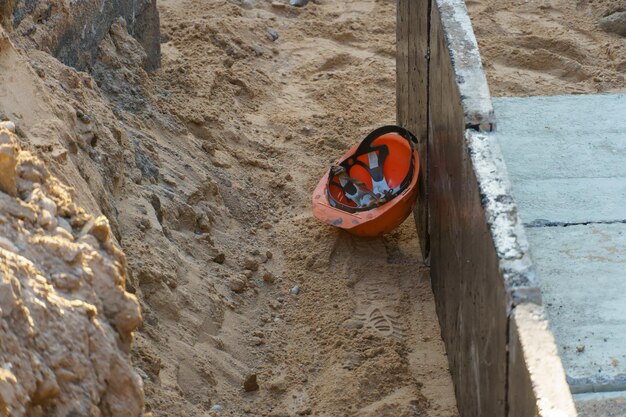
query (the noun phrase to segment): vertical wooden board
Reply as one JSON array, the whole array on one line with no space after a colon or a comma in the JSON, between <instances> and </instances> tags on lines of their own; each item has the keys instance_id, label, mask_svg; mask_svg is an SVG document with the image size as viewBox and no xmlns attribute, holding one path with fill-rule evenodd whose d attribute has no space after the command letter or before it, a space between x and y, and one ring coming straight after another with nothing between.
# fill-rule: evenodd
<instances>
[{"instance_id":1,"label":"vertical wooden board","mask_svg":"<svg viewBox=\"0 0 626 417\"><path fill-rule=\"evenodd\" d=\"M418 19L418 14L419 6L425 2L422 0L413 0L409 2L408 13L408 96L409 100L408 105L408 115L405 126L417 136L418 140L421 140L422 135L419 117L421 103L418 102L418 87L420 73L419 71L418 52L422 28Z\"/></svg>"},{"instance_id":2,"label":"vertical wooden board","mask_svg":"<svg viewBox=\"0 0 626 417\"><path fill-rule=\"evenodd\" d=\"M406 127L415 134L418 139L418 149L421 159L419 190L418 200L414 210L414 214L422 252L424 259L428 256L428 220L427 187L427 127L428 64L427 57L429 30L428 13L431 0L398 0L397 7L397 81L397 124Z\"/></svg>"},{"instance_id":3,"label":"vertical wooden board","mask_svg":"<svg viewBox=\"0 0 626 417\"><path fill-rule=\"evenodd\" d=\"M428 257L430 248L428 225L428 153L427 149L428 137L428 71L429 13L431 0L413 0L410 5L409 15L412 23L409 27L409 41L410 101L409 107L410 115L407 126L418 137L418 151L420 155L420 163L419 192L417 202L414 211L414 215L421 248L424 259Z\"/></svg>"},{"instance_id":4,"label":"vertical wooden board","mask_svg":"<svg viewBox=\"0 0 626 417\"><path fill-rule=\"evenodd\" d=\"M455 302L454 294L458 294L459 288L454 281L448 283L446 279L445 260L446 255L441 259L435 257L439 255L437 251L441 246L440 241L451 216L449 212L450 205L446 203L446 196L450 198L450 186L445 169L439 162L445 155L439 156L441 139L445 135L459 135L463 128L462 122L457 118L450 121L443 109L446 100L452 100L452 105L456 99L447 95L444 100L444 80L450 75L441 73L445 70L442 64L441 48L442 40L441 26L437 18L433 4L431 22L430 47L431 51L429 75L429 116L428 148L430 164L430 175L428 179L429 197L429 205L431 221L431 248L433 260L433 272L438 271L439 275L432 274L432 284L438 308L438 316L441 323L445 342L449 343L447 336L448 327L454 327L451 321L453 317L449 318L445 307L448 302L447 293L453 297L448 301ZM449 355L450 360L454 361L454 356ZM455 372L451 362L451 372ZM456 112L463 111L459 108Z\"/></svg>"},{"instance_id":5,"label":"vertical wooden board","mask_svg":"<svg viewBox=\"0 0 626 417\"><path fill-rule=\"evenodd\" d=\"M485 215L477 180L467 146L464 112L450 53L437 8L432 4L429 112L431 124L428 145L429 161L428 194L431 223L430 233L432 266L432 284L455 387L459 410L462 417L501 416L505 415L507 347L507 302L503 279L499 267L499 260Z\"/></svg>"},{"instance_id":6,"label":"vertical wooden board","mask_svg":"<svg viewBox=\"0 0 626 417\"><path fill-rule=\"evenodd\" d=\"M552 413L555 397L548 386L565 383L561 374L558 381L541 374L539 370L558 361L546 363L543 349L528 350L532 337L524 339L524 330L515 335L510 333L513 286L526 284L511 282L503 275L510 259L502 257L502 246L498 233L488 221L496 212L485 198L496 198L489 194L489 180L501 185L502 177L485 176L484 169L500 168L491 162L497 159L493 152L482 148L476 135L486 135L465 127L479 125L485 121L494 122L482 69L474 62L478 52L471 50L473 35L467 25L466 12L462 0L432 0L430 21L430 57L427 78L428 93L427 134L427 196L432 265L431 274L437 309L455 388L459 412L462 417L505 416L530 416L575 415ZM478 91L475 97L469 95L467 82L469 75ZM521 348L523 354L508 351L510 341ZM565 399L571 403L569 392L560 386ZM419 101L419 90L411 90L410 98L417 94ZM413 112L409 123L415 123L417 117ZM510 236L517 236L509 225ZM534 321L520 322L530 326ZM411 66L412 50L410 46L409 51ZM484 151L478 159L476 152ZM543 381L550 381L542 387Z\"/></svg>"},{"instance_id":7,"label":"vertical wooden board","mask_svg":"<svg viewBox=\"0 0 626 417\"><path fill-rule=\"evenodd\" d=\"M409 41L408 45L409 89L409 116L407 122L407 126L418 138L420 145L424 144L427 139L427 125L426 121L427 111L427 101L428 93L427 89L428 79L428 64L427 57L428 51L429 29L428 15L430 0L414 0L409 3L409 22L408 33Z\"/></svg>"},{"instance_id":8,"label":"vertical wooden board","mask_svg":"<svg viewBox=\"0 0 626 417\"><path fill-rule=\"evenodd\" d=\"M409 100L408 93L409 89L408 50L409 6L412 0L398 0L397 5L396 49L396 97L397 119L397 125L406 126L408 119L408 106Z\"/></svg>"}]
</instances>

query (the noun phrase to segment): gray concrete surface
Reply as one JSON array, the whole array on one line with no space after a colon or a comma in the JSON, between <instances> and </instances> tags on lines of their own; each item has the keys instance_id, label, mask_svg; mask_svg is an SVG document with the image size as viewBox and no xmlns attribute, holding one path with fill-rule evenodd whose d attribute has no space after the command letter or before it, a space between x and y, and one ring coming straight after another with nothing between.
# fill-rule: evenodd
<instances>
[{"instance_id":1,"label":"gray concrete surface","mask_svg":"<svg viewBox=\"0 0 626 417\"><path fill-rule=\"evenodd\" d=\"M573 393L614 390L626 390L626 224L591 224L562 227L545 227L528 229L528 236L540 277L544 302Z\"/></svg>"},{"instance_id":2,"label":"gray concrete surface","mask_svg":"<svg viewBox=\"0 0 626 417\"><path fill-rule=\"evenodd\" d=\"M527 224L544 221L569 223L626 221L626 141L626 95L622 94L600 95L517 98L499 98L494 100L498 122L498 137L511 179L514 184L514 196L520 208L522 221Z\"/></svg>"},{"instance_id":3,"label":"gray concrete surface","mask_svg":"<svg viewBox=\"0 0 626 417\"><path fill-rule=\"evenodd\" d=\"M617 392L626 390L626 94L493 99L498 123L498 138L512 184L512 193L518 205L521 219L526 225L528 239L539 276L544 303L572 391L578 393L601 391ZM602 407L601 398L583 404L581 397L576 398L582 416L584 407ZM621 414L611 414L605 410L605 415L626 415L626 410Z\"/></svg>"}]
</instances>

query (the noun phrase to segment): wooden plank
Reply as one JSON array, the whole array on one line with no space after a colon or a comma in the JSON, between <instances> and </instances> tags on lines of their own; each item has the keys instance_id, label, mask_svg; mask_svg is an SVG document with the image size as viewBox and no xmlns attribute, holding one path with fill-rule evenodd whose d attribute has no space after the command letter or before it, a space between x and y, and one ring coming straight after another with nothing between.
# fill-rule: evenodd
<instances>
[{"instance_id":1,"label":"wooden plank","mask_svg":"<svg viewBox=\"0 0 626 417\"><path fill-rule=\"evenodd\" d=\"M398 0L397 11L397 124L406 127L418 137L418 151L420 155L420 176L418 201L414 209L414 214L423 257L427 258L429 250L428 231L428 206L427 197L428 155L427 151L428 123L427 119L428 109L427 99L428 95L428 60L429 16L430 0Z\"/></svg>"},{"instance_id":2,"label":"wooden plank","mask_svg":"<svg viewBox=\"0 0 626 417\"><path fill-rule=\"evenodd\" d=\"M408 119L408 105L409 101L408 92L409 88L408 51L409 4L413 0L398 0L397 5L396 49L396 97L397 119L397 125L406 126Z\"/></svg>"},{"instance_id":3,"label":"wooden plank","mask_svg":"<svg viewBox=\"0 0 626 417\"><path fill-rule=\"evenodd\" d=\"M430 90L429 171L429 201L432 285L455 388L459 413L463 417L505 416L506 391L508 308L504 280L501 274L499 260L486 219L478 183L466 143L464 109L438 8L433 4L431 26Z\"/></svg>"},{"instance_id":4,"label":"wooden plank","mask_svg":"<svg viewBox=\"0 0 626 417\"><path fill-rule=\"evenodd\" d=\"M429 18L430 0L415 0L411 2L409 14L411 22L409 29L409 41L410 101L410 114L408 127L418 138L418 149L421 159L418 201L413 211L423 257L427 260L430 250L428 216L428 152L427 148L428 142L428 78Z\"/></svg>"}]
</instances>

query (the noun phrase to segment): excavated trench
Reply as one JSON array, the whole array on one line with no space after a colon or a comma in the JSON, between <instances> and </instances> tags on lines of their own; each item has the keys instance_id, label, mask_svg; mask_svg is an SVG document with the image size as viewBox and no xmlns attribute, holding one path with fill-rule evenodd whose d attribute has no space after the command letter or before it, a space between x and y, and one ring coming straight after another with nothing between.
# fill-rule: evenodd
<instances>
[{"instance_id":1,"label":"excavated trench","mask_svg":"<svg viewBox=\"0 0 626 417\"><path fill-rule=\"evenodd\" d=\"M13 44L0 48L0 108L3 118L15 122L18 144L39 156L62 182L72 187L72 198L89 212L108 216L113 238L125 252L128 264L127 289L139 299L144 323L137 329L131 351L132 363L144 386L146 411L156 416L259 415L457 416L457 410L426 268L422 265L412 219L384 239L356 239L317 222L311 214L309 193L329 162L376 126L395 121L395 2L391 0L317 1L301 9L270 1L164 0L159 2L161 67L153 71L155 14L148 2L138 2L148 15L112 21L111 29L83 55L69 47L53 48L73 13L56 2L43 1L2 20ZM26 389L24 415L64 415L53 391L48 402L34 402ZM107 409L93 392L85 392L86 415L136 415ZM54 286L50 289L71 300L76 292ZM123 2L111 5L118 16L126 13ZM86 71L81 72L52 58L47 49L66 63ZM99 385L104 391L119 381L106 380Z\"/></svg>"},{"instance_id":2,"label":"excavated trench","mask_svg":"<svg viewBox=\"0 0 626 417\"><path fill-rule=\"evenodd\" d=\"M310 4L305 9L282 8L260 3L248 10L228 4L208 13L204 2L163 2L161 6L162 26L167 43L163 44L163 68L156 81L172 90L170 77L193 85L173 100L188 100L189 92L196 90L195 106L181 106L184 110L208 112L216 121L199 114L204 123L189 118L188 128L215 148L209 150L226 213L235 222L227 228L219 218L212 223L214 246L226 256L223 265L210 264L225 281L213 283L222 297L211 308L212 317L196 317L201 326L192 329L189 345L169 344L173 362L160 373L160 383L152 385L156 399L176 385L181 397L154 406L167 410L180 409L181 403L195 414L215 403L223 406L226 413L260 415L414 415L430 408L434 415L455 415L453 394L426 275L420 263L411 225L384 240L360 241L318 224L310 215L310 192L327 163L356 139L376 125L394 121L394 67L395 13L393 2L360 1L341 4ZM251 375L256 375L259 392L241 392ZM195 73L208 60L216 70ZM208 371L206 376L196 370L201 363ZM279 34L276 41L270 40L269 29ZM207 297L198 294L199 303ZM155 351L164 349L151 344Z\"/></svg>"}]
</instances>

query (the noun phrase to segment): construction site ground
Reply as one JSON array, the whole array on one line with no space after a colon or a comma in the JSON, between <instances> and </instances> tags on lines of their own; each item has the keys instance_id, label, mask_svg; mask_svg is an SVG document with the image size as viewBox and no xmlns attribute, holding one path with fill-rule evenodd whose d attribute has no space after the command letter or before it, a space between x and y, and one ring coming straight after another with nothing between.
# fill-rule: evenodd
<instances>
[{"instance_id":1,"label":"construction site ground","mask_svg":"<svg viewBox=\"0 0 626 417\"><path fill-rule=\"evenodd\" d=\"M12 110L3 116L15 121L23 146L40 156L62 183L73 187L72 196L90 213L107 215L115 238L128 258L127 289L138 297L144 319L134 338L130 357L145 389L146 411L156 416L407 416L455 417L458 413L430 285L429 271L421 258L412 218L398 229L383 238L359 239L314 220L311 212L310 193L328 165L376 126L395 123L395 0L316 0L299 9L277 0L160 0L162 67L150 73L142 69L146 54L119 21L99 48L97 61L87 73L73 70L32 45L39 31L10 34L21 55L1 54L3 68L31 68L6 75L12 84L0 86L0 108ZM601 31L596 22L618 2L475 0L468 2L493 95L545 95L625 90L626 48L622 37ZM69 131L67 150L60 150L53 133ZM60 122L41 124L62 114L75 115Z\"/></svg>"}]
</instances>

